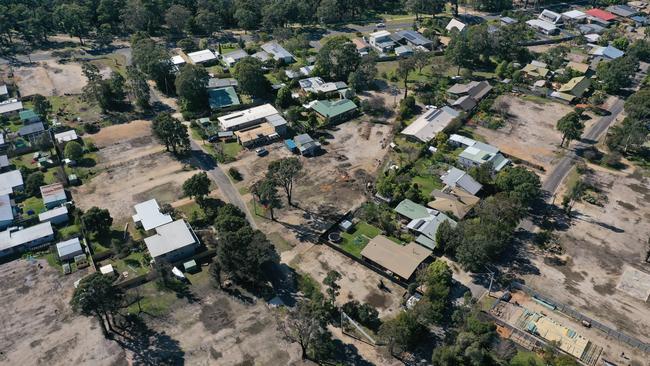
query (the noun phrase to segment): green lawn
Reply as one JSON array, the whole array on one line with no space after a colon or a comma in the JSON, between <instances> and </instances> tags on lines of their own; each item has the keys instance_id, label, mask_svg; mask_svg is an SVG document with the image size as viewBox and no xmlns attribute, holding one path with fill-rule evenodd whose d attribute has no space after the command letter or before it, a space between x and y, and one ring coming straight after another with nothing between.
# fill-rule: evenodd
<instances>
[{"instance_id":1,"label":"green lawn","mask_svg":"<svg viewBox=\"0 0 650 366\"><path fill-rule=\"evenodd\" d=\"M293 247L289 242L282 237L280 233L276 232L274 232L269 234L268 233L267 237L274 245L279 253L292 249Z\"/></svg>"},{"instance_id":2,"label":"green lawn","mask_svg":"<svg viewBox=\"0 0 650 366\"><path fill-rule=\"evenodd\" d=\"M37 197L30 197L22 202L21 205L24 215L28 216L37 215L42 212L46 211L45 207L41 198ZM33 210L33 214L28 214L29 210Z\"/></svg>"},{"instance_id":3,"label":"green lawn","mask_svg":"<svg viewBox=\"0 0 650 366\"><path fill-rule=\"evenodd\" d=\"M517 354L514 356L510 362L510 366L544 366L543 360L533 352L519 350Z\"/></svg>"},{"instance_id":4,"label":"green lawn","mask_svg":"<svg viewBox=\"0 0 650 366\"><path fill-rule=\"evenodd\" d=\"M435 176L422 176L418 175L413 178L412 182L417 183L422 193L425 197L429 197L431 193L434 189L442 189L444 186L441 181L439 177Z\"/></svg>"},{"instance_id":5,"label":"green lawn","mask_svg":"<svg viewBox=\"0 0 650 366\"><path fill-rule=\"evenodd\" d=\"M145 274L149 272L149 267L142 264L143 253L137 252L136 253L132 253L128 256L124 258L120 259L112 258L111 260L102 262L102 265L112 264L116 271L121 274L126 272L130 273L128 278L139 276Z\"/></svg>"},{"instance_id":6,"label":"green lawn","mask_svg":"<svg viewBox=\"0 0 650 366\"><path fill-rule=\"evenodd\" d=\"M65 113L63 117L65 119L72 120L78 117L82 119L82 121L95 121L99 119L101 111L99 107L83 101L80 96L53 96L48 98L52 106L53 113L55 114L61 111Z\"/></svg>"},{"instance_id":7,"label":"green lawn","mask_svg":"<svg viewBox=\"0 0 650 366\"><path fill-rule=\"evenodd\" d=\"M355 256L361 258L361 252L370 240L381 233L380 229L365 222L359 222L354 227L355 230L351 233L341 233L342 240L340 245L342 249Z\"/></svg>"},{"instance_id":8,"label":"green lawn","mask_svg":"<svg viewBox=\"0 0 650 366\"><path fill-rule=\"evenodd\" d=\"M222 142L220 143L223 149L224 154L233 158L236 158L238 154L242 151L243 147L238 143L236 142Z\"/></svg>"},{"instance_id":9,"label":"green lawn","mask_svg":"<svg viewBox=\"0 0 650 366\"><path fill-rule=\"evenodd\" d=\"M162 316L168 314L171 306L177 299L176 294L172 291L162 291L158 289L155 281L153 281L138 287L137 290L130 290L134 293L136 293L143 297L140 301L140 306L143 312L153 316ZM135 303L128 307L128 311L132 313L138 313L139 309L138 303Z\"/></svg>"},{"instance_id":10,"label":"green lawn","mask_svg":"<svg viewBox=\"0 0 650 366\"><path fill-rule=\"evenodd\" d=\"M177 210L187 219L188 219L192 216L193 212L195 212L199 215L203 215L203 212L196 202L192 202L175 208Z\"/></svg>"},{"instance_id":11,"label":"green lawn","mask_svg":"<svg viewBox=\"0 0 650 366\"><path fill-rule=\"evenodd\" d=\"M80 234L80 228L77 224L73 224L62 228L58 230L58 231L60 235L64 240L72 237L77 236Z\"/></svg>"}]
</instances>

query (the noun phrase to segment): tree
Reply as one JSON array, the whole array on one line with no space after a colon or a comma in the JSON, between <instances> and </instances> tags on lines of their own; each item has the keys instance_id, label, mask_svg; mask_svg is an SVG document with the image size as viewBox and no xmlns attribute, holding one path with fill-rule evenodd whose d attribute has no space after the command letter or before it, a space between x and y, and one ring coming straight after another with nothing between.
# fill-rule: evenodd
<instances>
[{"instance_id":1,"label":"tree","mask_svg":"<svg viewBox=\"0 0 650 366\"><path fill-rule=\"evenodd\" d=\"M340 285L336 282L342 278L340 273L334 270L330 270L323 281L323 284L327 286L327 293L329 296L331 301L334 302L339 293Z\"/></svg>"},{"instance_id":2,"label":"tree","mask_svg":"<svg viewBox=\"0 0 650 366\"><path fill-rule=\"evenodd\" d=\"M252 192L259 202L269 210L271 218L271 220L275 220L274 213L274 209L282 207L281 201L280 201L275 183L275 182L267 178L262 180L255 183L252 188Z\"/></svg>"},{"instance_id":3,"label":"tree","mask_svg":"<svg viewBox=\"0 0 650 366\"><path fill-rule=\"evenodd\" d=\"M85 61L82 66L82 71L87 80L87 85L83 87L83 99L97 103L103 111L115 108L121 104L125 96L124 91L124 86L125 80L118 72L112 72L110 78L106 80L103 79L97 66Z\"/></svg>"},{"instance_id":4,"label":"tree","mask_svg":"<svg viewBox=\"0 0 650 366\"><path fill-rule=\"evenodd\" d=\"M466 32L457 32L453 31L449 45L445 52L445 56L449 61L457 66L457 75L459 75L461 67L468 67L472 65L473 59L472 50Z\"/></svg>"},{"instance_id":5,"label":"tree","mask_svg":"<svg viewBox=\"0 0 650 366\"><path fill-rule=\"evenodd\" d=\"M583 132L584 126L580 119L581 119L581 110L577 110L571 112L564 116L557 122L556 127L563 134L561 143L559 147L563 147L566 140L568 146L572 140L576 140L580 138Z\"/></svg>"},{"instance_id":6,"label":"tree","mask_svg":"<svg viewBox=\"0 0 650 366\"><path fill-rule=\"evenodd\" d=\"M367 56L362 58L358 68L353 72L351 72L348 78L348 83L352 89L356 92L360 92L371 88L375 79L377 72L376 62L374 58L375 57Z\"/></svg>"},{"instance_id":7,"label":"tree","mask_svg":"<svg viewBox=\"0 0 650 366\"><path fill-rule=\"evenodd\" d=\"M198 202L202 202L203 200L210 192L211 181L208 176L206 172L201 172L194 175L188 179L184 182L182 187L184 195L185 195L191 198L193 197L197 199Z\"/></svg>"},{"instance_id":8,"label":"tree","mask_svg":"<svg viewBox=\"0 0 650 366\"><path fill-rule=\"evenodd\" d=\"M40 192L40 187L44 185L44 177L43 173L37 171L32 173L28 175L25 181L25 192L30 196L37 196Z\"/></svg>"},{"instance_id":9,"label":"tree","mask_svg":"<svg viewBox=\"0 0 650 366\"><path fill-rule=\"evenodd\" d=\"M289 86L284 86L278 91L275 104L279 107L283 109L285 109L289 107L293 102L292 94L291 89Z\"/></svg>"},{"instance_id":10,"label":"tree","mask_svg":"<svg viewBox=\"0 0 650 366\"><path fill-rule=\"evenodd\" d=\"M510 196L517 199L524 205L529 205L535 200L541 196L541 184L539 176L533 172L521 166L511 167L498 173L496 178L495 183L499 190L509 193Z\"/></svg>"},{"instance_id":11,"label":"tree","mask_svg":"<svg viewBox=\"0 0 650 366\"><path fill-rule=\"evenodd\" d=\"M208 110L208 98L207 87L209 76L205 68L199 65L184 65L181 69L175 81L176 91L180 99L182 113L194 114L203 112Z\"/></svg>"},{"instance_id":12,"label":"tree","mask_svg":"<svg viewBox=\"0 0 650 366\"><path fill-rule=\"evenodd\" d=\"M396 72L399 77L403 78L405 91L404 94L404 98L407 98L408 94L408 77L410 72L414 70L416 66L414 58L404 58L399 61L398 66Z\"/></svg>"},{"instance_id":13,"label":"tree","mask_svg":"<svg viewBox=\"0 0 650 366\"><path fill-rule=\"evenodd\" d=\"M170 6L165 13L165 22L168 27L171 34L176 35L181 34L185 28L192 17L192 13L185 7L179 4L175 4Z\"/></svg>"},{"instance_id":14,"label":"tree","mask_svg":"<svg viewBox=\"0 0 650 366\"><path fill-rule=\"evenodd\" d=\"M398 354L402 352L413 348L417 342L418 338L424 332L424 327L419 323L412 312L405 311L403 312L399 312L397 316L384 322L380 327L379 332L380 338L385 341L391 354Z\"/></svg>"},{"instance_id":15,"label":"tree","mask_svg":"<svg viewBox=\"0 0 650 366\"><path fill-rule=\"evenodd\" d=\"M173 66L171 62L169 53L165 48L157 44L150 38L139 33L133 36L131 41L132 47L132 59L134 65L151 79L155 81L158 88L166 94L173 94L175 85L174 81L175 77ZM129 0L132 1L140 1L138 0Z\"/></svg>"},{"instance_id":16,"label":"tree","mask_svg":"<svg viewBox=\"0 0 650 366\"><path fill-rule=\"evenodd\" d=\"M439 226L436 232L436 241L437 247L441 249L444 253L449 253L453 252L456 236L455 229L448 220L444 220Z\"/></svg>"},{"instance_id":17,"label":"tree","mask_svg":"<svg viewBox=\"0 0 650 366\"><path fill-rule=\"evenodd\" d=\"M606 139L607 146L612 150L621 151L619 152L627 153L631 150L637 150L644 144L650 131L647 123L645 119L644 120L629 118L625 118L622 123L612 127L609 132Z\"/></svg>"},{"instance_id":18,"label":"tree","mask_svg":"<svg viewBox=\"0 0 650 366\"><path fill-rule=\"evenodd\" d=\"M227 231L219 233L217 249L217 257L223 271L228 274L235 281L255 286L260 285L264 277L263 266L269 264L277 264L279 261L279 256L275 250L275 247L268 240L263 233L258 230L253 230L248 224L236 231Z\"/></svg>"},{"instance_id":19,"label":"tree","mask_svg":"<svg viewBox=\"0 0 650 366\"><path fill-rule=\"evenodd\" d=\"M625 56L609 61L611 62L602 62L598 64L596 74L604 90L611 94L618 93L623 89L630 86L633 80L633 76L638 67L638 61L636 58L629 56Z\"/></svg>"},{"instance_id":20,"label":"tree","mask_svg":"<svg viewBox=\"0 0 650 366\"><path fill-rule=\"evenodd\" d=\"M284 189L287 199L289 205L292 205L292 191L294 182L300 175L303 166L300 160L295 157L290 157L277 160L270 163L268 169L267 178Z\"/></svg>"},{"instance_id":21,"label":"tree","mask_svg":"<svg viewBox=\"0 0 650 366\"><path fill-rule=\"evenodd\" d=\"M252 57L246 57L238 62L235 67L233 73L234 77L237 79L240 88L243 92L252 96L263 96L269 91L269 81L264 77L263 65L261 61Z\"/></svg>"},{"instance_id":22,"label":"tree","mask_svg":"<svg viewBox=\"0 0 650 366\"><path fill-rule=\"evenodd\" d=\"M339 81L344 80L348 80L350 74L358 69L361 60L356 48L350 40L344 36L336 36L329 39L321 49L316 58L316 73L330 79Z\"/></svg>"},{"instance_id":23,"label":"tree","mask_svg":"<svg viewBox=\"0 0 650 366\"><path fill-rule=\"evenodd\" d=\"M625 102L624 106L625 112L628 118L639 120L650 120L650 88L645 88L638 91L629 97Z\"/></svg>"},{"instance_id":24,"label":"tree","mask_svg":"<svg viewBox=\"0 0 650 366\"><path fill-rule=\"evenodd\" d=\"M336 0L321 0L317 9L316 16L318 20L322 23L329 24L337 22L340 20L339 7L339 2Z\"/></svg>"},{"instance_id":25,"label":"tree","mask_svg":"<svg viewBox=\"0 0 650 366\"><path fill-rule=\"evenodd\" d=\"M101 209L97 207L92 207L84 213L81 218L85 228L87 231L96 233L101 234L107 233L109 231L113 221L112 217L107 209Z\"/></svg>"},{"instance_id":26,"label":"tree","mask_svg":"<svg viewBox=\"0 0 650 366\"><path fill-rule=\"evenodd\" d=\"M68 159L76 161L80 160L83 156L83 148L78 142L74 141L70 141L65 145L64 152L64 156Z\"/></svg>"},{"instance_id":27,"label":"tree","mask_svg":"<svg viewBox=\"0 0 650 366\"><path fill-rule=\"evenodd\" d=\"M52 109L51 103L43 96L39 94L35 94L32 99L34 107L34 112L40 116L42 120L47 120L48 117Z\"/></svg>"},{"instance_id":28,"label":"tree","mask_svg":"<svg viewBox=\"0 0 650 366\"><path fill-rule=\"evenodd\" d=\"M303 359L311 359L315 348L322 344L321 340L323 339L322 335L329 333L322 320L318 317L314 316L311 304L306 300L300 300L295 309L290 310L285 318L279 322L278 327L284 338L288 341L294 343L298 343L301 349Z\"/></svg>"},{"instance_id":29,"label":"tree","mask_svg":"<svg viewBox=\"0 0 650 366\"><path fill-rule=\"evenodd\" d=\"M89 9L77 3L64 3L56 7L54 14L54 16L60 28L71 36L79 38L81 45L85 45L83 38L87 36L91 28L90 23L89 24L91 18Z\"/></svg>"},{"instance_id":30,"label":"tree","mask_svg":"<svg viewBox=\"0 0 650 366\"><path fill-rule=\"evenodd\" d=\"M127 87L131 96L135 99L135 103L140 109L144 110L148 110L151 108L150 101L150 88L147 82L144 74L137 68L131 65L127 66Z\"/></svg>"},{"instance_id":31,"label":"tree","mask_svg":"<svg viewBox=\"0 0 650 366\"><path fill-rule=\"evenodd\" d=\"M154 118L152 125L153 134L165 145L167 152L171 148L174 154L175 154L189 150L190 146L190 141L186 126L181 123L178 119L172 117L170 113L161 113Z\"/></svg>"},{"instance_id":32,"label":"tree","mask_svg":"<svg viewBox=\"0 0 650 366\"><path fill-rule=\"evenodd\" d=\"M416 306L419 313L425 318L428 323L440 323L444 318L451 305L450 301L450 297L452 282L452 273L446 262L439 259L432 263L425 269L418 274L418 282L426 288L424 298L418 302Z\"/></svg>"},{"instance_id":33,"label":"tree","mask_svg":"<svg viewBox=\"0 0 650 366\"><path fill-rule=\"evenodd\" d=\"M106 325L112 330L110 315L115 314L119 308L123 305L124 294L121 288L112 286L112 281L111 277L105 276L98 272L95 272L83 278L75 290L70 303L74 311L85 316L94 316L99 322L104 335L107 336L108 332Z\"/></svg>"},{"instance_id":34,"label":"tree","mask_svg":"<svg viewBox=\"0 0 650 366\"><path fill-rule=\"evenodd\" d=\"M261 23L261 2L254 0L235 0L235 11L233 17L237 22L240 27L246 30L252 30L258 28Z\"/></svg>"}]
</instances>

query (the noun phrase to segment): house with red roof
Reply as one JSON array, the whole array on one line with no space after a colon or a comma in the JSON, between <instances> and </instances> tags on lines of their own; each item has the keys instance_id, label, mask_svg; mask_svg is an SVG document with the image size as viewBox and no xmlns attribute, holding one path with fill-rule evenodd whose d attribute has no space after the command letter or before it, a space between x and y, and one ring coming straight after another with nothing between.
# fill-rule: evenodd
<instances>
[{"instance_id":1,"label":"house with red roof","mask_svg":"<svg viewBox=\"0 0 650 366\"><path fill-rule=\"evenodd\" d=\"M616 19L616 15L613 14L607 11L601 9L593 8L594 9L587 10L585 13L589 16L603 22L607 22L607 23Z\"/></svg>"}]
</instances>

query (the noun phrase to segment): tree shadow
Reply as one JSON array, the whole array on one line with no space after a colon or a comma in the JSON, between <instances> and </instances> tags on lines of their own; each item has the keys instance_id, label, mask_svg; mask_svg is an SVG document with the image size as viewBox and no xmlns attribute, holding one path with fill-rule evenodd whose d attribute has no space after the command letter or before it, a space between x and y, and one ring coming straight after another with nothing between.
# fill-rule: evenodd
<instances>
[{"instance_id":1,"label":"tree shadow","mask_svg":"<svg viewBox=\"0 0 650 366\"><path fill-rule=\"evenodd\" d=\"M333 342L337 351L334 355L333 353L334 361L338 361L348 365L367 366L373 365L373 363L367 361L360 355L357 347L351 344L345 343L338 339L334 339Z\"/></svg>"},{"instance_id":2,"label":"tree shadow","mask_svg":"<svg viewBox=\"0 0 650 366\"><path fill-rule=\"evenodd\" d=\"M625 230L610 224L592 219L591 216L582 213L578 211L573 211L573 218L593 224L614 232L617 233L621 233L625 232Z\"/></svg>"},{"instance_id":3,"label":"tree shadow","mask_svg":"<svg viewBox=\"0 0 650 366\"><path fill-rule=\"evenodd\" d=\"M138 316L134 315L127 315L119 325L114 339L121 347L132 352L134 365L185 365L184 354L179 342L163 332L159 332L149 328L145 322Z\"/></svg>"}]
</instances>

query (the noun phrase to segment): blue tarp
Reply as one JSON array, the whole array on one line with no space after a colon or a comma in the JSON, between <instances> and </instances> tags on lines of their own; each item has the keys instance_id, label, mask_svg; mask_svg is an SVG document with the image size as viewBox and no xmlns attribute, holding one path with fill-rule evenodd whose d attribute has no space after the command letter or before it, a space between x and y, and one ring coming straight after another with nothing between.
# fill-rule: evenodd
<instances>
[{"instance_id":1,"label":"blue tarp","mask_svg":"<svg viewBox=\"0 0 650 366\"><path fill-rule=\"evenodd\" d=\"M292 139L288 139L284 141L285 144L288 149L293 152L297 149L297 145L295 143Z\"/></svg>"}]
</instances>

